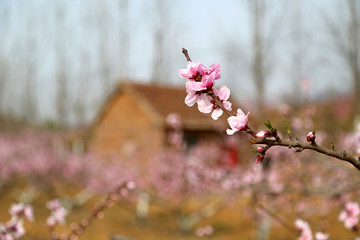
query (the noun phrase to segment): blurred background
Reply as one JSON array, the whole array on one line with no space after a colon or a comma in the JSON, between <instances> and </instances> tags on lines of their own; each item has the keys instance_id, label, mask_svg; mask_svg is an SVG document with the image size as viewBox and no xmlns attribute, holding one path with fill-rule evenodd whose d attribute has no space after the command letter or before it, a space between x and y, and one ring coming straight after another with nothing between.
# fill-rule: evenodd
<instances>
[{"instance_id":1,"label":"blurred background","mask_svg":"<svg viewBox=\"0 0 360 240\"><path fill-rule=\"evenodd\" d=\"M206 65L218 62L222 65L222 83L230 87L233 97L245 103L261 102L259 108L265 102L269 105L284 102L297 104L306 101L358 94L359 83L359 36L358 1L289 1L275 0L270 2L254 1L227 1L220 4L215 1L111 1L41 1L1 0L0 5L0 102L1 116L38 125L48 124L64 127L90 123L107 97L122 80L182 86L185 80L178 78L177 70L186 66L186 62L181 53L181 47L187 48L192 58Z\"/></svg>"},{"instance_id":2,"label":"blurred background","mask_svg":"<svg viewBox=\"0 0 360 240\"><path fill-rule=\"evenodd\" d=\"M264 129L263 123L268 117L284 139L285 124L289 123L294 133L305 142L307 132L316 130L316 142L329 148L345 149L357 157L360 152L360 0L329 0L325 1L303 0L229 0L225 1L195 0L82 0L0 0L0 222L4 223L10 219L9 210L12 203L20 202L33 205L35 222L25 223L26 239L78 239L110 239L115 240L146 239L296 239L300 233L293 222L300 218L309 222L314 232L330 233L331 239L343 239L358 236L357 228L347 230L337 218L345 204L360 198L360 178L357 170L344 162L307 152L295 154L287 149L270 148L262 164L255 164L256 154L250 152L252 147L244 133L229 137L224 133L228 126L225 117L217 121L185 105L185 79L179 78L178 69L186 68L187 62L181 51L183 47L188 49L191 58L208 66L216 62L221 64L221 78L215 86L226 85L230 88L234 111L238 106L250 113L249 123L257 131ZM69 214L65 226L47 227L50 210L45 206L52 199L58 199ZM5 227L0 224L0 240ZM92 220L98 221L86 228Z\"/></svg>"}]
</instances>

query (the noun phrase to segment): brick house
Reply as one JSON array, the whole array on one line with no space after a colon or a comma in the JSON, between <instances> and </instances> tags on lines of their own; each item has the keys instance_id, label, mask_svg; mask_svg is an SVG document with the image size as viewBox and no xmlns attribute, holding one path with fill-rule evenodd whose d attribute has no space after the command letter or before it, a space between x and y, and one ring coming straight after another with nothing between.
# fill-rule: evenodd
<instances>
[{"instance_id":1,"label":"brick house","mask_svg":"<svg viewBox=\"0 0 360 240\"><path fill-rule=\"evenodd\" d=\"M204 114L198 111L196 107L189 107L185 105L184 101L186 94L185 87L178 88L125 82L119 85L118 89L113 93L105 103L91 129L89 148L94 151L101 154L123 154L128 146L135 144L138 152L143 152L156 151L162 148L167 143L167 129L166 118L168 114L175 113L180 115L186 143L190 145L200 141L221 141L224 132L227 127L226 118L224 117L216 121L212 120L209 114Z\"/></svg>"}]
</instances>

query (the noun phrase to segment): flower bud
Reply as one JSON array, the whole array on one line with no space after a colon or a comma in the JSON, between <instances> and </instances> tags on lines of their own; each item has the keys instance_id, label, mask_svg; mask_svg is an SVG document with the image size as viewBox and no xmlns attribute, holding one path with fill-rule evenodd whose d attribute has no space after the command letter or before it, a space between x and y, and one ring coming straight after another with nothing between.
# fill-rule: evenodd
<instances>
[{"instance_id":1,"label":"flower bud","mask_svg":"<svg viewBox=\"0 0 360 240\"><path fill-rule=\"evenodd\" d=\"M307 136L307 142L308 142L313 144L315 141L315 137L316 139L315 134L314 132L309 132Z\"/></svg>"},{"instance_id":2,"label":"flower bud","mask_svg":"<svg viewBox=\"0 0 360 240\"><path fill-rule=\"evenodd\" d=\"M261 163L264 159L264 155L263 154L259 154L256 159L256 163Z\"/></svg>"},{"instance_id":3,"label":"flower bud","mask_svg":"<svg viewBox=\"0 0 360 240\"><path fill-rule=\"evenodd\" d=\"M263 130L259 132L256 134L256 137L263 138L269 137L273 134L269 131L267 130Z\"/></svg>"},{"instance_id":4,"label":"flower bud","mask_svg":"<svg viewBox=\"0 0 360 240\"><path fill-rule=\"evenodd\" d=\"M262 146L258 146L260 147L257 147L257 150L259 153L263 153L264 149Z\"/></svg>"}]
</instances>

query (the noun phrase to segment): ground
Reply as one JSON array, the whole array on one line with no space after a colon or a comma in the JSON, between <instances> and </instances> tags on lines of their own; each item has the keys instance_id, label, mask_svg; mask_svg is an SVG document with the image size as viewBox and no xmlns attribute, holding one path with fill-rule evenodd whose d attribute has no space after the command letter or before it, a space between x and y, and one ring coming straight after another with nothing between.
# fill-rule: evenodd
<instances>
[{"instance_id":1,"label":"ground","mask_svg":"<svg viewBox=\"0 0 360 240\"><path fill-rule=\"evenodd\" d=\"M142 240L196 240L201 239L192 231L186 234L182 233L178 230L172 217L160 207L152 206L149 219L145 222L140 222L136 217L131 207L124 203L119 203L104 211L105 216L104 219L93 222L79 239L93 239L106 240L113 236L124 236L135 239ZM228 204L215 215L201 222L198 226L212 225L215 230L214 235L207 237L203 237L203 239L229 240L236 239L256 239L257 224L249 218L249 205L250 203L248 199L240 199ZM42 192L39 197L32 203L36 220L31 223L26 223L27 235L21 239L49 239L49 234L45 224L49 211L44 205L50 198ZM330 227L326 229L332 239L344 239L348 237L352 240L355 236L350 235L337 220L338 211L326 216L311 219L312 226L318 227L320 222L327 220ZM85 217L89 216L93 207L103 196L99 196L94 198L84 205L73 210L67 219L67 225L57 229L59 233L69 233L70 226L72 222L79 222ZM270 239L278 240L295 239L299 236L294 232L290 231L280 224L273 217L272 220L272 226L270 234ZM0 200L0 223L8 220L10 216L7 212L9 207L14 201L14 191L10 190L2 192ZM290 213L285 214L277 212L278 216L284 220L292 227L295 217ZM195 199L186 209L195 209L197 204Z\"/></svg>"}]
</instances>

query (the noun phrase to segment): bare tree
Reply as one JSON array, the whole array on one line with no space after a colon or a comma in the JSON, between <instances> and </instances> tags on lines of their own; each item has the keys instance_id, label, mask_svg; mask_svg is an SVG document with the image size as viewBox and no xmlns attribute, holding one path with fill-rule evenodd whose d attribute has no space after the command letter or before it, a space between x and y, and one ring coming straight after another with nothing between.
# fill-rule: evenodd
<instances>
[{"instance_id":1,"label":"bare tree","mask_svg":"<svg viewBox=\"0 0 360 240\"><path fill-rule=\"evenodd\" d=\"M109 38L110 34L109 29L109 11L108 13L109 8L106 2L101 0L97 2L97 25L99 38L98 43L98 47L100 74L100 79L106 96L111 90L112 84L111 73L110 75L111 68L110 64L109 43Z\"/></svg>"},{"instance_id":2,"label":"bare tree","mask_svg":"<svg viewBox=\"0 0 360 240\"><path fill-rule=\"evenodd\" d=\"M9 63L5 55L4 49L0 47L0 115L4 115L7 109L5 109L6 97L6 91L8 79L9 65ZM6 8L0 8L0 22L3 24L0 24L0 32L3 34L0 34L0 46L1 46L5 45L6 37L7 36L8 36L7 30L8 31L7 27L9 24L9 14Z\"/></svg>"},{"instance_id":3,"label":"bare tree","mask_svg":"<svg viewBox=\"0 0 360 240\"><path fill-rule=\"evenodd\" d=\"M120 25L120 33L119 37L120 49L120 55L119 53L120 59L119 65L120 67L120 78L126 78L128 74L129 62L129 49L130 45L129 26L129 1L127 0L121 0L119 1L119 5Z\"/></svg>"},{"instance_id":4,"label":"bare tree","mask_svg":"<svg viewBox=\"0 0 360 240\"><path fill-rule=\"evenodd\" d=\"M56 91L55 102L56 106L58 123L60 128L66 127L69 112L68 111L68 84L66 64L66 57L65 53L66 47L66 42L65 19L65 12L64 5L57 5L55 11L56 11L55 22L57 28L55 31L56 36L55 39L56 64Z\"/></svg>"},{"instance_id":5,"label":"bare tree","mask_svg":"<svg viewBox=\"0 0 360 240\"><path fill-rule=\"evenodd\" d=\"M35 54L36 50L36 43L34 33L34 21L33 16L29 16L27 23L27 34L26 61L25 82L23 92L24 90L23 97L23 111L24 120L28 123L33 123L36 119L37 106L36 91L35 70L36 72L36 58Z\"/></svg>"},{"instance_id":6,"label":"bare tree","mask_svg":"<svg viewBox=\"0 0 360 240\"><path fill-rule=\"evenodd\" d=\"M266 9L266 3L262 0L252 0L254 1L249 1L249 5L251 10L251 18L253 26L252 43L253 50L252 69L252 74L257 93L256 98L257 96L257 109L259 113L264 113L265 85L265 78L266 72L265 62L265 58L264 27L264 16Z\"/></svg>"},{"instance_id":7,"label":"bare tree","mask_svg":"<svg viewBox=\"0 0 360 240\"><path fill-rule=\"evenodd\" d=\"M344 8L338 8L342 10L339 13L341 21L338 20L340 19L332 20L328 17L326 19L326 23L329 31L337 54L343 59L345 64L348 68L351 78L352 82L353 98L352 117L355 122L355 117L360 117L360 0L348 0L345 2L341 2L346 5L346 7L348 14L346 18L342 14Z\"/></svg>"},{"instance_id":8,"label":"bare tree","mask_svg":"<svg viewBox=\"0 0 360 240\"><path fill-rule=\"evenodd\" d=\"M89 80L91 77L90 70L88 66L88 61L87 61L89 57L87 53L83 52L80 60L82 67L79 69L81 69L78 73L78 79L86 79L86 81L77 81L77 87L73 89L73 97L72 101L73 113L74 120L76 125L83 125L85 122L87 107L87 99L89 92Z\"/></svg>"},{"instance_id":9,"label":"bare tree","mask_svg":"<svg viewBox=\"0 0 360 240\"><path fill-rule=\"evenodd\" d=\"M164 63L165 50L164 48L166 29L165 29L168 23L165 23L165 0L155 0L154 19L154 37L153 64L152 81L154 82L158 81L159 82L163 82L167 77L165 72Z\"/></svg>"},{"instance_id":10,"label":"bare tree","mask_svg":"<svg viewBox=\"0 0 360 240\"><path fill-rule=\"evenodd\" d=\"M303 57L304 45L303 47L304 40L303 42L302 23L302 10L301 1L296 1L295 11L294 12L294 16L292 20L293 31L290 37L294 47L292 55L292 64L291 68L292 72L292 93L291 91L292 99L291 99L295 104L301 96L299 91L300 87L300 83L303 77L303 68L304 64Z\"/></svg>"},{"instance_id":11,"label":"bare tree","mask_svg":"<svg viewBox=\"0 0 360 240\"><path fill-rule=\"evenodd\" d=\"M276 41L279 39L279 36L283 26L284 14L270 17L270 10L268 1L262 0L248 0L249 11L249 15L251 27L252 55L253 53L251 67L252 77L256 91L257 110L259 114L259 119L263 118L265 102L265 91L267 82L274 66L271 63L273 59Z\"/></svg>"},{"instance_id":12,"label":"bare tree","mask_svg":"<svg viewBox=\"0 0 360 240\"><path fill-rule=\"evenodd\" d=\"M0 54L0 115L4 114L5 108L4 104L5 100L5 91L7 86L6 85L7 75L8 63L4 60Z\"/></svg>"}]
</instances>

